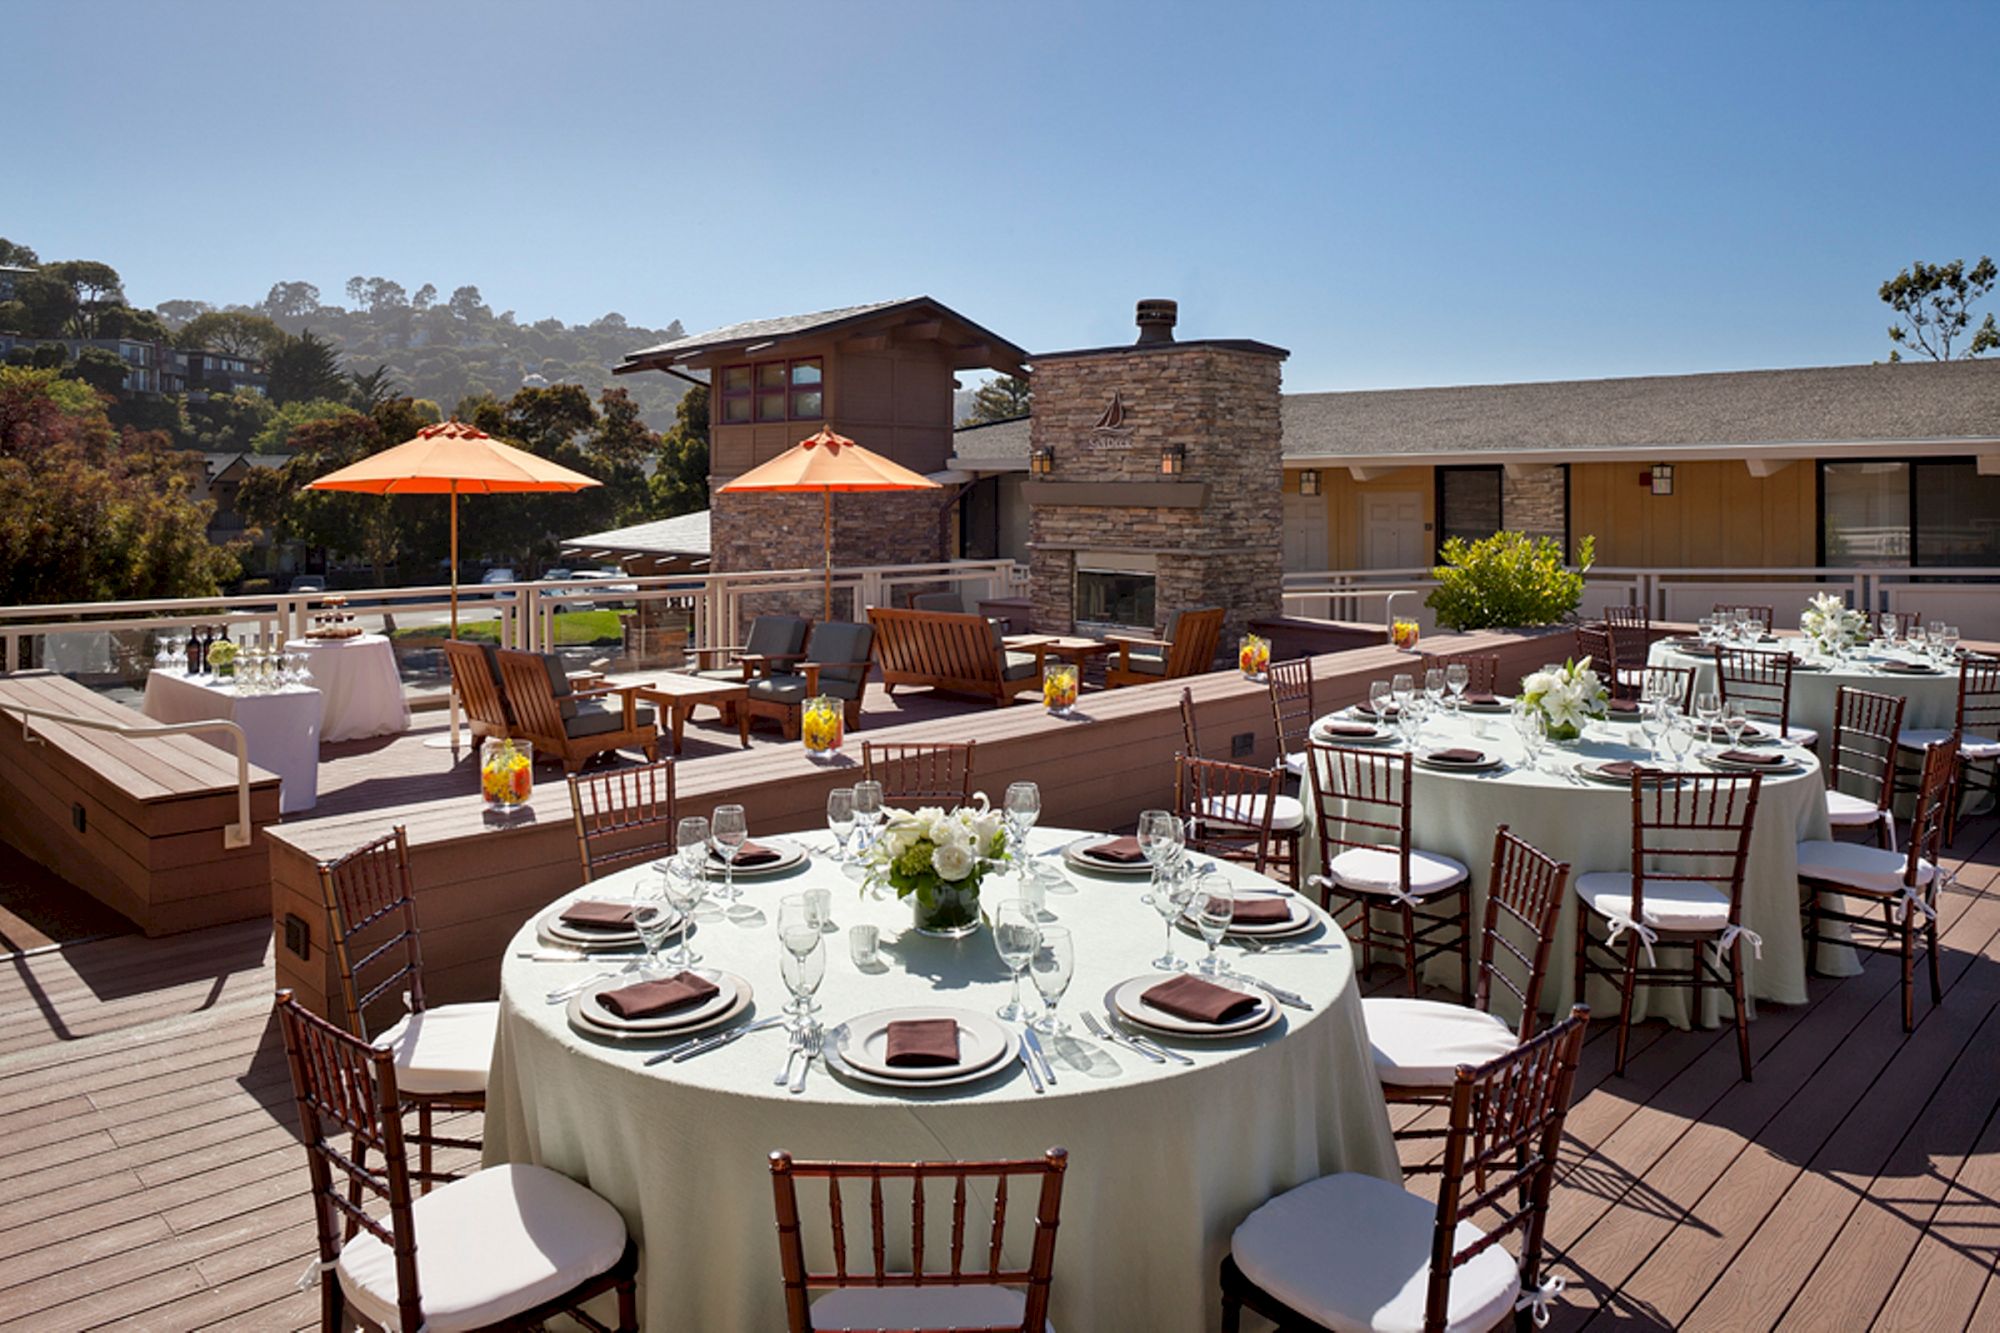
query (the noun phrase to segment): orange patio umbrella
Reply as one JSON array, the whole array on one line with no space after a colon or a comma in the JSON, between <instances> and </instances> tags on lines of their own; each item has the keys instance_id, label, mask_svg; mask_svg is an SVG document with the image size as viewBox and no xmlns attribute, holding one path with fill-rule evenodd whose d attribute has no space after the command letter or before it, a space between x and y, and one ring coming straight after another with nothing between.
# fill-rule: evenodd
<instances>
[{"instance_id":1,"label":"orange patio umbrella","mask_svg":"<svg viewBox=\"0 0 2000 1333\"><path fill-rule=\"evenodd\" d=\"M831 549L832 537L831 494L837 492L901 491L941 489L939 484L823 427L817 434L719 488L725 492L820 492L823 498L825 619L831 620Z\"/></svg>"},{"instance_id":2,"label":"orange patio umbrella","mask_svg":"<svg viewBox=\"0 0 2000 1333\"><path fill-rule=\"evenodd\" d=\"M494 439L474 426L454 420L422 428L415 438L309 482L308 488L379 494L450 494L451 635L456 638L458 627L458 537L457 504L459 495L534 492L572 492L603 484L599 481Z\"/></svg>"}]
</instances>

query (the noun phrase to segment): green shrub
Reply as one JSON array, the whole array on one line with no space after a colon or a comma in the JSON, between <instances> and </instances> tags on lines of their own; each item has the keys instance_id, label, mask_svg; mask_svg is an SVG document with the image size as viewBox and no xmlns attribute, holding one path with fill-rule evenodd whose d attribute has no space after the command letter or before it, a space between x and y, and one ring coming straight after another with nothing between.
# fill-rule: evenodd
<instances>
[{"instance_id":1,"label":"green shrub","mask_svg":"<svg viewBox=\"0 0 2000 1333\"><path fill-rule=\"evenodd\" d=\"M1502 532L1473 543L1457 537L1447 540L1441 553L1444 562L1432 571L1439 584L1426 600L1441 625L1454 630L1543 625L1559 623L1579 606L1585 585L1585 574L1594 562L1594 537L1584 537L1578 545L1576 569L1568 568L1561 542L1549 537L1532 538L1522 533Z\"/></svg>"}]
</instances>

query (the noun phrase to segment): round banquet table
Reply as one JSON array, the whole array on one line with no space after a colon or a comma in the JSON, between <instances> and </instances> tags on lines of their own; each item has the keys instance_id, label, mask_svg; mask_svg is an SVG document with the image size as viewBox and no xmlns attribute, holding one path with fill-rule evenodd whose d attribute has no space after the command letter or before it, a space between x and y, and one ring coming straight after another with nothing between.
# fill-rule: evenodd
<instances>
[{"instance_id":1,"label":"round banquet table","mask_svg":"<svg viewBox=\"0 0 2000 1333\"><path fill-rule=\"evenodd\" d=\"M1830 743L1836 712L1838 690L1842 685L1906 699L1902 724L1905 729L1952 728L1956 718L1958 679L1956 669L1914 674L1880 670L1880 661L1921 661L1910 653L1863 649L1847 662L1793 667L1790 724L1813 729ZM1712 655L1685 653L1664 640L1653 643L1648 652L1648 665L1695 669L1696 692L1714 690L1717 673ZM1804 640L1786 637L1776 645L1760 645L1766 648L1791 646L1796 650Z\"/></svg>"},{"instance_id":2,"label":"round banquet table","mask_svg":"<svg viewBox=\"0 0 2000 1333\"><path fill-rule=\"evenodd\" d=\"M320 739L329 743L403 733L410 728L410 717L390 640L379 634L365 634L345 639L297 639L286 642L285 651L303 653L315 687L321 691L325 701Z\"/></svg>"},{"instance_id":3,"label":"round banquet table","mask_svg":"<svg viewBox=\"0 0 2000 1333\"><path fill-rule=\"evenodd\" d=\"M1054 1145L1069 1150L1050 1315L1058 1329L1204 1330L1219 1325L1216 1273L1234 1227L1270 1196L1322 1174L1350 1170L1401 1180L1384 1101L1375 1078L1349 952L1257 956L1243 970L1306 997L1313 1010L1284 1009L1281 1023L1257 1037L1179 1043L1194 1065L1155 1064L1087 1034L1078 1020L1122 980L1148 972L1166 937L1162 921L1140 898L1146 881L1083 874L1050 854L1037 863L1062 870L1046 910L1076 934L1076 975L1060 1009L1075 1031L1043 1043L1058 1080L1040 1096L1017 1064L965 1088L906 1092L848 1082L816 1063L800 1096L771 1083L787 1049L783 1029L767 1029L684 1063L641 1064L663 1041L627 1045L578 1034L547 993L602 966L533 960L535 922L514 937L503 966L499 1026L484 1119L486 1162L537 1162L582 1182L615 1204L641 1246L644 1325L657 1329L775 1329L785 1325L768 1154L781 1148L803 1159L905 1160L1035 1158ZM819 853L829 840L819 833L810 865L787 876L738 882L748 911L704 903L693 938L704 962L747 978L756 997L748 1018L775 1013L785 1001L774 922L777 899L816 885L834 892L821 1018L828 1026L887 1005L936 1004L990 1012L1007 999L1007 980L986 929L955 943L916 934L906 902L872 899ZM861 921L882 927L882 966L865 973L851 960L846 929ZM621 896L647 870L622 870L567 896ZM1008 1260L1024 1262L1029 1206L1019 1200L1009 1214ZM867 1262L866 1213L849 1210L853 1261ZM825 1232L824 1191L801 1189L801 1213ZM1078 834L1036 829L1029 845L1044 853ZM909 1235L907 1192L889 1222L891 1241ZM967 1244L984 1243L986 1213L968 1208ZM1192 962L1205 946L1179 931L1175 951ZM1008 876L987 882L988 900L1014 896ZM1231 879L1270 888L1270 881L1230 865ZM945 1227L950 1208L931 1208L927 1226ZM1241 962L1250 955L1225 942L1224 955Z\"/></svg>"},{"instance_id":4,"label":"round banquet table","mask_svg":"<svg viewBox=\"0 0 2000 1333\"><path fill-rule=\"evenodd\" d=\"M1629 787L1593 781L1574 773L1582 765L1621 759L1650 762L1635 724L1597 722L1571 747L1546 746L1536 770L1525 768L1525 752L1506 713L1427 719L1417 742L1418 752L1457 746L1479 748L1502 759L1504 768L1484 773L1444 772L1413 765L1412 834L1414 848L1451 857L1468 866L1473 894L1473 956L1475 963L1496 826L1502 823L1546 854L1572 864L1571 887L1565 894L1540 1003L1543 1010L1561 1014L1574 1002L1575 878L1589 872L1631 869L1631 800ZM1761 788L1744 885L1743 925L1761 938L1761 958L1746 939L1742 953L1747 994L1755 999L1794 1004L1807 1000L1807 968L1797 876L1796 842L1830 837L1821 770L1810 752L1791 748L1804 767L1790 774L1767 774ZM1726 996L1705 989L1699 1016L1691 1015L1689 990L1640 986L1634 997L1633 1020L1658 1016L1678 1026L1717 1024L1728 1011ZM1819 968L1834 975L1854 975L1860 966L1846 946L1822 945ZM1618 1013L1618 994L1612 983L1593 977L1586 1000L1600 1018ZM1320 865L1315 802L1306 800L1308 822L1302 847L1304 871L1317 875ZM1425 981L1456 989L1459 975L1455 957L1441 956L1423 965ZM1709 770L1690 754L1689 768Z\"/></svg>"}]
</instances>

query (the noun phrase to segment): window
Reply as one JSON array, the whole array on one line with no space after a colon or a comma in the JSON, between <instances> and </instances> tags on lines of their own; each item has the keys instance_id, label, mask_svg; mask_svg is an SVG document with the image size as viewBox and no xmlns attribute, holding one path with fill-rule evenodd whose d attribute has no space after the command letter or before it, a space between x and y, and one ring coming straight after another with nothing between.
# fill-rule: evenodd
<instances>
[{"instance_id":1,"label":"window","mask_svg":"<svg viewBox=\"0 0 2000 1333\"><path fill-rule=\"evenodd\" d=\"M1914 517L1915 563L1920 566L2000 566L2000 476L1980 475L1972 460L1925 460L1913 464L1912 508Z\"/></svg>"},{"instance_id":2,"label":"window","mask_svg":"<svg viewBox=\"0 0 2000 1333\"><path fill-rule=\"evenodd\" d=\"M722 424L740 424L822 419L824 415L822 359L816 357L725 367L720 374Z\"/></svg>"},{"instance_id":3,"label":"window","mask_svg":"<svg viewBox=\"0 0 2000 1333\"><path fill-rule=\"evenodd\" d=\"M1899 462L1822 463L1822 564L1838 567L1904 565L1910 562L1910 493L1909 464Z\"/></svg>"},{"instance_id":4,"label":"window","mask_svg":"<svg viewBox=\"0 0 2000 1333\"><path fill-rule=\"evenodd\" d=\"M1440 552L1444 543L1455 536L1474 542L1490 537L1503 528L1501 496L1503 469L1499 467L1445 467L1437 469L1437 542Z\"/></svg>"},{"instance_id":5,"label":"window","mask_svg":"<svg viewBox=\"0 0 2000 1333\"><path fill-rule=\"evenodd\" d=\"M2000 565L2000 476L1982 476L1970 458L1821 464L1821 563L1830 566L1879 566L1959 567Z\"/></svg>"}]
</instances>

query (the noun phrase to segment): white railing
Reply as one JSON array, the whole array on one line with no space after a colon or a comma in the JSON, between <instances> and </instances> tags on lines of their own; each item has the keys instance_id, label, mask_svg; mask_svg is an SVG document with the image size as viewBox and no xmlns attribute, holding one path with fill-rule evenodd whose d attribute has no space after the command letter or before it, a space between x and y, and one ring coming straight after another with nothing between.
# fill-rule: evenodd
<instances>
[{"instance_id":1,"label":"white railing","mask_svg":"<svg viewBox=\"0 0 2000 1333\"><path fill-rule=\"evenodd\" d=\"M103 731L134 739L156 738L220 730L230 738L236 760L237 822L223 827L225 849L247 848L251 843L253 832L250 809L249 766L245 733L237 723L223 719L210 719L171 724L129 724L103 718L81 716L73 713L27 706L11 702L0 706L0 711L21 716L24 738L31 743L43 742L44 738L36 734L32 722L37 719L89 730Z\"/></svg>"}]
</instances>

